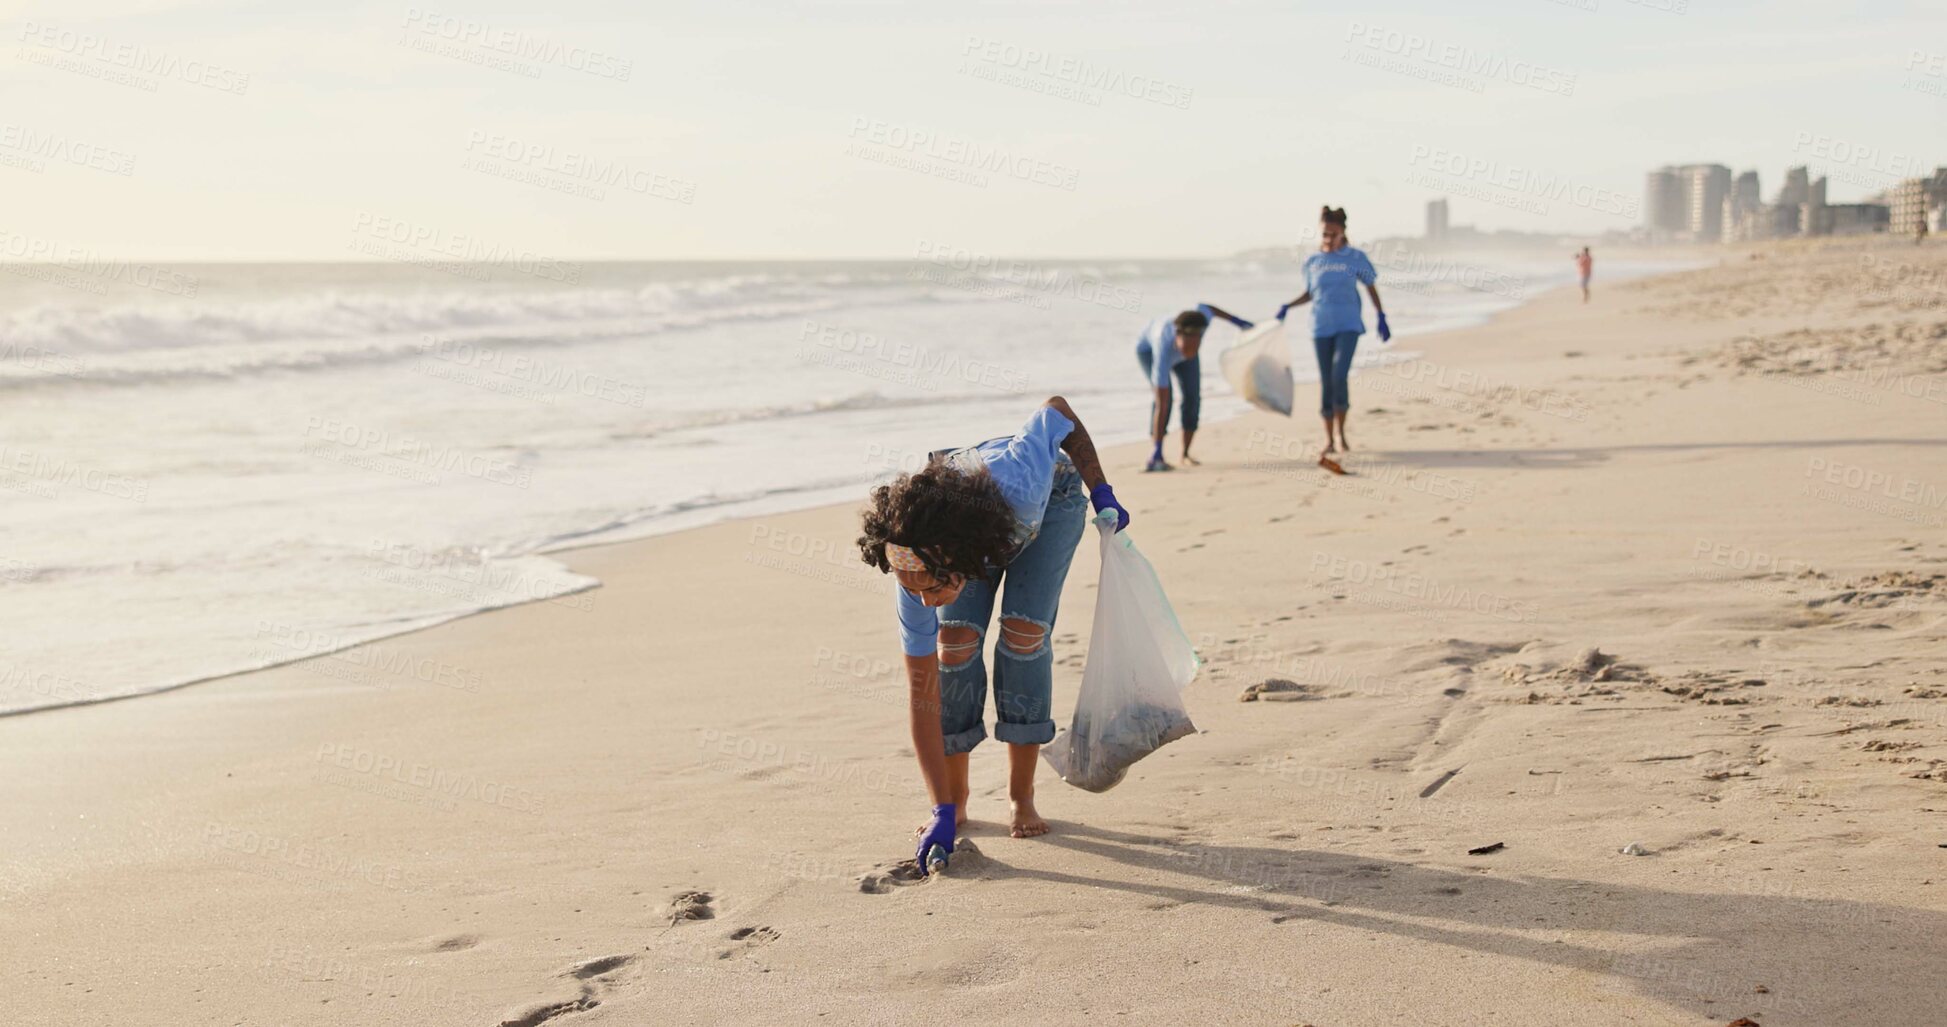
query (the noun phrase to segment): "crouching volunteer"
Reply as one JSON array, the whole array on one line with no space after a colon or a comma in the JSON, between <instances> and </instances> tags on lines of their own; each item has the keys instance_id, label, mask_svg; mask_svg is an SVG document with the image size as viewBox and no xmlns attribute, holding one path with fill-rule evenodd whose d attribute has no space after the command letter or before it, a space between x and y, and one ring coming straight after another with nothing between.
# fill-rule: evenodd
<instances>
[{"instance_id":1,"label":"crouching volunteer","mask_svg":"<svg viewBox=\"0 0 1947 1027\"><path fill-rule=\"evenodd\" d=\"M1199 352L1205 331L1212 318L1221 318L1247 331L1253 324L1208 304L1200 304L1196 309L1183 311L1173 319L1156 319L1148 324L1139 337L1136 349L1137 359L1153 391L1150 425L1154 448L1146 466L1148 472L1173 470L1162 456L1172 404L1172 376L1182 389L1180 421L1182 433L1182 463L1193 467L1199 463L1189 452L1200 418L1200 373Z\"/></svg>"},{"instance_id":2,"label":"crouching volunteer","mask_svg":"<svg viewBox=\"0 0 1947 1027\"><path fill-rule=\"evenodd\" d=\"M1114 511L1119 532L1130 520L1105 478L1087 431L1063 397L1053 397L1030 417L1017 434L933 454L925 468L872 489L859 540L863 561L897 577L896 610L909 682L910 728L921 772L933 803L931 820L919 832L917 854L921 868L932 845L951 852L969 797L969 753L986 735L983 720L988 688L983 646L999 598L999 637L994 649L995 737L1007 744L1013 837L1033 837L1049 829L1034 807L1033 784L1039 747L1053 739L1051 638L1063 583L1088 519L1087 507Z\"/></svg>"}]
</instances>

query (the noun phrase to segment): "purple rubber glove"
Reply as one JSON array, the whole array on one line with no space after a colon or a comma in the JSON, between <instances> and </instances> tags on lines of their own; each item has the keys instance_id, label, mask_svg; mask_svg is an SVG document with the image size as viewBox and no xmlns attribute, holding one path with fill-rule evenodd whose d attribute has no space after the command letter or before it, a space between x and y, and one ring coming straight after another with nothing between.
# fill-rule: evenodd
<instances>
[{"instance_id":1,"label":"purple rubber glove","mask_svg":"<svg viewBox=\"0 0 1947 1027\"><path fill-rule=\"evenodd\" d=\"M1287 313L1290 308L1291 304L1284 304L1279 307L1276 318L1280 322L1284 321Z\"/></svg>"},{"instance_id":2,"label":"purple rubber glove","mask_svg":"<svg viewBox=\"0 0 1947 1027\"><path fill-rule=\"evenodd\" d=\"M1385 315L1383 311L1378 313L1377 322L1377 332L1382 342L1389 342L1392 334Z\"/></svg>"},{"instance_id":3,"label":"purple rubber glove","mask_svg":"<svg viewBox=\"0 0 1947 1027\"><path fill-rule=\"evenodd\" d=\"M1228 314L1221 314L1212 307L1206 303L1199 303L1196 309L1207 318L1222 318L1229 321L1240 329L1247 330L1253 327L1252 323Z\"/></svg>"},{"instance_id":4,"label":"purple rubber glove","mask_svg":"<svg viewBox=\"0 0 1947 1027\"><path fill-rule=\"evenodd\" d=\"M1116 499L1110 485L1105 482L1094 487L1090 494L1090 502L1097 514L1107 509L1115 509L1117 516L1117 533L1127 527L1131 520L1131 515Z\"/></svg>"},{"instance_id":5,"label":"purple rubber glove","mask_svg":"<svg viewBox=\"0 0 1947 1027\"><path fill-rule=\"evenodd\" d=\"M917 841L916 860L922 873L931 873L927 863L928 852L936 845L949 854L953 851L957 830L956 826L957 804L948 803L932 806L933 820L921 833Z\"/></svg>"}]
</instances>

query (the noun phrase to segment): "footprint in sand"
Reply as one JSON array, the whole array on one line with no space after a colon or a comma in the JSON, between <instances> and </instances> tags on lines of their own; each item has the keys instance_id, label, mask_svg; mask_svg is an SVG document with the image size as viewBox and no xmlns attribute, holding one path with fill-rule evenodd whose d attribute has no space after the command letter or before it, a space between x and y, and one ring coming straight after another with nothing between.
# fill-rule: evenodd
<instances>
[{"instance_id":1,"label":"footprint in sand","mask_svg":"<svg viewBox=\"0 0 1947 1027\"><path fill-rule=\"evenodd\" d=\"M715 918L715 912L711 905L714 896L706 892L698 891L683 891L673 897L668 913L668 919L672 925L684 921L706 920Z\"/></svg>"},{"instance_id":2,"label":"footprint in sand","mask_svg":"<svg viewBox=\"0 0 1947 1027\"><path fill-rule=\"evenodd\" d=\"M460 934L441 940L434 947L435 952L452 952L470 949L478 945L480 941L479 935L465 934Z\"/></svg>"},{"instance_id":3,"label":"footprint in sand","mask_svg":"<svg viewBox=\"0 0 1947 1027\"><path fill-rule=\"evenodd\" d=\"M593 959L576 966L563 975L583 980L600 977L629 964L635 958L631 955L622 954Z\"/></svg>"},{"instance_id":4,"label":"footprint in sand","mask_svg":"<svg viewBox=\"0 0 1947 1027\"><path fill-rule=\"evenodd\" d=\"M534 1006L513 1017L501 1020L499 1027L537 1027L564 1014L582 1012L597 1007L600 1003L591 990L584 987L583 993L578 998Z\"/></svg>"},{"instance_id":5,"label":"footprint in sand","mask_svg":"<svg viewBox=\"0 0 1947 1027\"><path fill-rule=\"evenodd\" d=\"M781 937L779 932L767 926L742 927L730 933L729 939L740 944L721 950L717 955L717 959L728 959L738 954L739 951L762 946Z\"/></svg>"},{"instance_id":6,"label":"footprint in sand","mask_svg":"<svg viewBox=\"0 0 1947 1027\"><path fill-rule=\"evenodd\" d=\"M531 1006L500 1021L500 1027L538 1027L566 1013L582 1013L602 1005L602 993L609 982L606 976L635 962L633 955L606 955L574 965L556 975L580 982L577 996ZM682 893L702 897L707 902L709 895L701 893Z\"/></svg>"},{"instance_id":7,"label":"footprint in sand","mask_svg":"<svg viewBox=\"0 0 1947 1027\"><path fill-rule=\"evenodd\" d=\"M601 1005L599 985L608 983L606 976L632 963L636 957L625 954L619 954L583 961L558 975L581 982L576 997L537 1004L501 1021L499 1027L537 1027L564 1015L588 1011Z\"/></svg>"}]
</instances>

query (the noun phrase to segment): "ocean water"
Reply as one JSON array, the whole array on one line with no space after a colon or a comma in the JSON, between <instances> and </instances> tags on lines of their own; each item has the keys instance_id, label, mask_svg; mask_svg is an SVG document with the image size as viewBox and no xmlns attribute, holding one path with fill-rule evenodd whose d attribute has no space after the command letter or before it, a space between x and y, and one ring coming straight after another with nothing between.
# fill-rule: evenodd
<instances>
[{"instance_id":1,"label":"ocean water","mask_svg":"<svg viewBox=\"0 0 1947 1027\"><path fill-rule=\"evenodd\" d=\"M407 262L225 265L0 265L0 698L0 714L141 694L326 652L490 608L527 601L586 602L592 582L546 555L568 547L663 532L723 518L849 498L932 449L1007 433L1048 394L1065 394L1103 444L1142 437L1148 401L1132 350L1143 324L1204 300L1258 318L1301 291L1291 253L1213 261L1009 262L941 248L906 262L486 264ZM1566 258L1426 258L1375 250L1396 342L1362 347L1361 362L1410 358L1413 336L1472 323L1572 276ZM1242 408L1206 360L1205 418L1214 421ZM466 686L464 670L406 668L430 683ZM1599 265L1605 282L1655 267ZM1207 340L1214 353L1236 336L1218 325Z\"/></svg>"}]
</instances>

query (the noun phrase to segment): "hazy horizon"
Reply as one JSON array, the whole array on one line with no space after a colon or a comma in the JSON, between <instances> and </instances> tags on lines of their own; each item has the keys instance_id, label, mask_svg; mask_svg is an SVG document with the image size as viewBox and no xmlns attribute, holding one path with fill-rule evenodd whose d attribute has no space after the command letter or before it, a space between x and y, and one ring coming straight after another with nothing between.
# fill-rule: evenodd
<instances>
[{"instance_id":1,"label":"hazy horizon","mask_svg":"<svg viewBox=\"0 0 1947 1027\"><path fill-rule=\"evenodd\" d=\"M1938 43L1947 14L1905 3L1692 5L1682 0L1493 3L1461 14L1422 3L1349 11L1234 2L1189 17L1146 5L1107 18L1079 4L917 11L877 3L829 7L677 5L651 12L613 3L457 10L396 3L285 6L129 0L81 14L30 3L10 20L2 76L21 113L0 121L0 179L26 200L0 233L0 260L341 263L413 253L447 260L702 261L906 260L929 244L1014 260L1213 258L1296 242L1323 203L1348 208L1354 240L1419 235L1426 200L1448 196L1454 225L1587 236L1641 225L1643 173L1666 163L1712 162L1758 171L1768 199L1791 164L1830 175L1829 202L1854 202L1946 158L1947 66Z\"/></svg>"}]
</instances>

